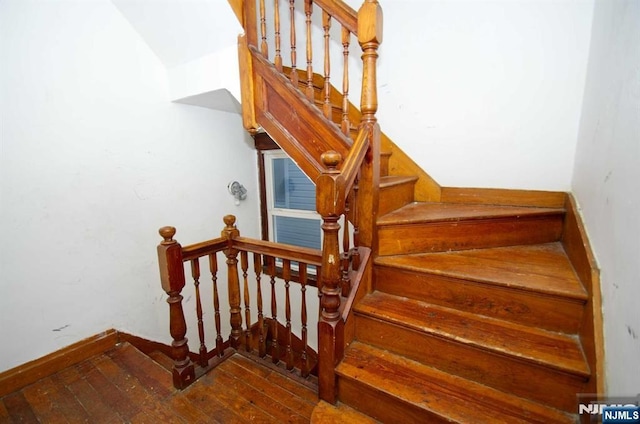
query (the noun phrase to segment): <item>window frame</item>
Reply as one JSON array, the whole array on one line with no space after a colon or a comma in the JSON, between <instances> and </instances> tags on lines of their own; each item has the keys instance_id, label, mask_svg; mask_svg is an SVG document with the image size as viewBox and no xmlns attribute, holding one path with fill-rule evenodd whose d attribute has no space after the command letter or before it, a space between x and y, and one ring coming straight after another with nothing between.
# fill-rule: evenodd
<instances>
[{"instance_id":1,"label":"window frame","mask_svg":"<svg viewBox=\"0 0 640 424\"><path fill-rule=\"evenodd\" d=\"M279 149L261 151L264 174L264 181L265 183L263 188L265 193L264 216L266 222L263 221L263 226L266 226L266 232L263 228L263 238L266 234L266 239L272 241L276 241L276 226L275 217L283 217L296 218L316 221L319 229L322 223L322 217L314 210L295 209L276 207L275 202L275 196L273 184L274 179L273 161L279 159L292 159L286 153ZM319 234L318 245L321 246L322 240L322 235L320 230Z\"/></svg>"}]
</instances>

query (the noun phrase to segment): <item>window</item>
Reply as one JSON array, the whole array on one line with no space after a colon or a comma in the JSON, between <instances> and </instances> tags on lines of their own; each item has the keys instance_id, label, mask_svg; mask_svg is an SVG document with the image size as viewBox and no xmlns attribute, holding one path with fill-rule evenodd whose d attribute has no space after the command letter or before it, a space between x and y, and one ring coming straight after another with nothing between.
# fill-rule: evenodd
<instances>
[{"instance_id":1,"label":"window","mask_svg":"<svg viewBox=\"0 0 640 424\"><path fill-rule=\"evenodd\" d=\"M266 214L266 226L268 230L268 238L272 241L317 249L321 249L321 218L316 212L315 185L286 154L278 150L263 151L265 200Z\"/></svg>"}]
</instances>

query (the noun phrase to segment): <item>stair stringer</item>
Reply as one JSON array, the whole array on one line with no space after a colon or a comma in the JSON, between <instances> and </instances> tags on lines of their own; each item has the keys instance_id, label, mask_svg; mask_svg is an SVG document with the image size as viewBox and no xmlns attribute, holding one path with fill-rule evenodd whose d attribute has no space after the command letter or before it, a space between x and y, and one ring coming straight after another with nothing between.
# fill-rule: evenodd
<instances>
[{"instance_id":1,"label":"stair stringer","mask_svg":"<svg viewBox=\"0 0 640 424\"><path fill-rule=\"evenodd\" d=\"M343 158L347 158L352 142L340 130L336 125L324 117L320 111L300 92L269 62L262 57L253 47L249 46L249 56L252 63L252 70L256 95L254 106L256 121L272 138L298 165L307 176L314 182L325 169L320 156L327 151L334 151L340 154Z\"/></svg>"}]
</instances>

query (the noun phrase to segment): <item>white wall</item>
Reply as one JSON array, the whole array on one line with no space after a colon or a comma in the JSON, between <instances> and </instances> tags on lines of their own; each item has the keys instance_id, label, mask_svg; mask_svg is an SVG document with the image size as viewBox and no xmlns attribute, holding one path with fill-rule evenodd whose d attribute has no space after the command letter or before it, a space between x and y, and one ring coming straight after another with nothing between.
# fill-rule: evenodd
<instances>
[{"instance_id":1,"label":"white wall","mask_svg":"<svg viewBox=\"0 0 640 424\"><path fill-rule=\"evenodd\" d=\"M165 67L110 2L70 0L43 1L3 0L0 4L0 103L1 123L0 186L0 223L3 239L0 251L0 340L0 372L112 327L155 340L168 342L168 308L159 281L155 249L160 239L156 229L166 224L178 227L176 239L185 244L219 236L224 213L236 213L242 235L258 237L258 203L255 195L236 207L225 185L234 178L246 185L250 193L257 193L256 159L238 115L171 103Z\"/></svg>"},{"instance_id":2,"label":"white wall","mask_svg":"<svg viewBox=\"0 0 640 424\"><path fill-rule=\"evenodd\" d=\"M379 71L379 119L383 131L442 185L555 190L569 190L586 68L593 0L556 0L485 1L469 0L439 1L381 0L384 14L384 39L380 50Z\"/></svg>"},{"instance_id":3,"label":"white wall","mask_svg":"<svg viewBox=\"0 0 640 424\"><path fill-rule=\"evenodd\" d=\"M573 190L581 207L586 226L601 269L605 339L606 373L609 394L633 396L638 393L640 377L640 309L638 304L640 297L640 195L638 189L640 178L640 2L633 0L597 0L595 6L592 39L573 181Z\"/></svg>"}]
</instances>

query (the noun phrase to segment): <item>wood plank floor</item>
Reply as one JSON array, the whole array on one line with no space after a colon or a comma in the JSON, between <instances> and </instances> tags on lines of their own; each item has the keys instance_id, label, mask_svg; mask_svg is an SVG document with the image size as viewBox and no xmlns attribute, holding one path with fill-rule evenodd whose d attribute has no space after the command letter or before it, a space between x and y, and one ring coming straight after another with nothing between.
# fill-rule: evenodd
<instances>
[{"instance_id":1,"label":"wood plank floor","mask_svg":"<svg viewBox=\"0 0 640 424\"><path fill-rule=\"evenodd\" d=\"M309 423L314 408L318 402L316 393L313 389L240 355L236 354L182 392L173 389L170 372L126 342L113 350L59 372L0 399L0 423L204 423Z\"/></svg>"}]
</instances>

